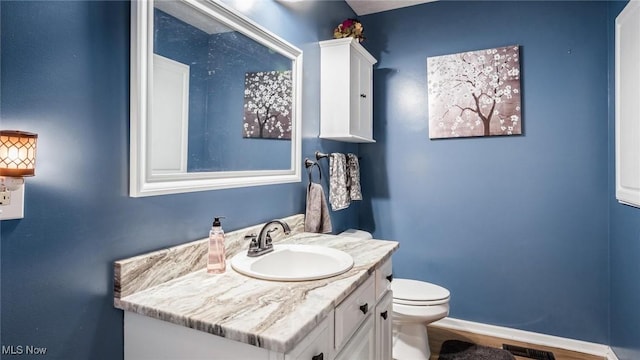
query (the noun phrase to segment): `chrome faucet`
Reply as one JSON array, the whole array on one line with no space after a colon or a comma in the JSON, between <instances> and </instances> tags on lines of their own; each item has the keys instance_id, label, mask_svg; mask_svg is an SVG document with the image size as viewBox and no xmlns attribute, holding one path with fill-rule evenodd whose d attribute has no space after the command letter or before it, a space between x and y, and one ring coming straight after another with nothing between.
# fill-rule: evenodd
<instances>
[{"instance_id":1,"label":"chrome faucet","mask_svg":"<svg viewBox=\"0 0 640 360\"><path fill-rule=\"evenodd\" d=\"M269 229L270 224L279 224L283 229L284 233L288 235L291 230L288 224L281 220L276 219L268 222L263 226L258 235L252 234L244 237L251 240L247 256L252 257L256 257L273 251L273 247L272 240L270 233L276 230L276 228Z\"/></svg>"}]
</instances>

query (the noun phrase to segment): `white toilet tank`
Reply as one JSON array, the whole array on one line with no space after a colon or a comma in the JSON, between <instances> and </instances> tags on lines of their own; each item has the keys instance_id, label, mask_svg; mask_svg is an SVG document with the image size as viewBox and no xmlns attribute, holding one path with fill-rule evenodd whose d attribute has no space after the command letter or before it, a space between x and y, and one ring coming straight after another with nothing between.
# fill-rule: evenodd
<instances>
[{"instance_id":1,"label":"white toilet tank","mask_svg":"<svg viewBox=\"0 0 640 360\"><path fill-rule=\"evenodd\" d=\"M372 234L366 231L354 229L349 229L339 234L340 235L355 237L361 239L373 239Z\"/></svg>"}]
</instances>

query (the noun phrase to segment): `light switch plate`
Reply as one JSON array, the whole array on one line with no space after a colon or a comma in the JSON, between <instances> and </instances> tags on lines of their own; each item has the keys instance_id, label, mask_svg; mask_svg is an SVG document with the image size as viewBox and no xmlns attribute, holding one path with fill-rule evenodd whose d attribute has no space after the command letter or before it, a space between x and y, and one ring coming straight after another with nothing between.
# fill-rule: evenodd
<instances>
[{"instance_id":1,"label":"light switch plate","mask_svg":"<svg viewBox=\"0 0 640 360\"><path fill-rule=\"evenodd\" d=\"M11 200L9 205L0 206L0 220L20 219L24 218L24 193L25 185L20 185L17 190L11 192Z\"/></svg>"}]
</instances>

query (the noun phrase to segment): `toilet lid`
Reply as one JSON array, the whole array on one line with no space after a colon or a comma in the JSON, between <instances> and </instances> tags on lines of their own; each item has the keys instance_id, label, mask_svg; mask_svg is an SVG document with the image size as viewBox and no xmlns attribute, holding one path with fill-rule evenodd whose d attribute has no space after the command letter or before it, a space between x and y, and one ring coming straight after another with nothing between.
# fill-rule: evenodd
<instances>
[{"instance_id":1,"label":"toilet lid","mask_svg":"<svg viewBox=\"0 0 640 360\"><path fill-rule=\"evenodd\" d=\"M449 300L450 292L446 289L440 286L426 282L408 279L393 279L391 286L393 293L394 302L410 304L413 303L419 304L424 303L436 302L440 303L444 300Z\"/></svg>"}]
</instances>

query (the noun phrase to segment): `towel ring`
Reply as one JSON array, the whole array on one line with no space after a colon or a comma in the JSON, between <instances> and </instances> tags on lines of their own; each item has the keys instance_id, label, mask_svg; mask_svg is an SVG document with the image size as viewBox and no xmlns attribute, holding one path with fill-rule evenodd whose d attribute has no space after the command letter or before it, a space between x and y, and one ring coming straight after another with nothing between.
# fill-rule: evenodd
<instances>
[{"instance_id":1,"label":"towel ring","mask_svg":"<svg viewBox=\"0 0 640 360\"><path fill-rule=\"evenodd\" d=\"M310 160L308 158L306 159L305 160L305 167L307 168L309 180L309 184L313 183L312 170L313 166L316 166L318 170L319 176L319 183L321 183L322 177L322 172L320 167L318 163Z\"/></svg>"}]
</instances>

